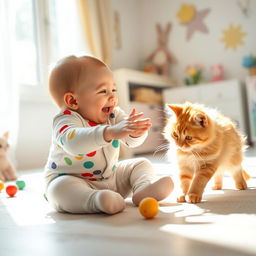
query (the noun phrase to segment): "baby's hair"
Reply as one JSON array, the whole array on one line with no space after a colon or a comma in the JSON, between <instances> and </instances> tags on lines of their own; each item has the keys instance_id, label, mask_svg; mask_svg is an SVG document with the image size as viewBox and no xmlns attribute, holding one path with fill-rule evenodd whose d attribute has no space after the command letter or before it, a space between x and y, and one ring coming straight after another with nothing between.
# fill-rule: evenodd
<instances>
[{"instance_id":1,"label":"baby's hair","mask_svg":"<svg viewBox=\"0 0 256 256\"><path fill-rule=\"evenodd\" d=\"M108 68L106 64L100 60L96 58L91 56L87 56L77 57L73 55L64 58L58 61L56 65L53 69L50 74L49 81L49 92L55 103L61 108L64 106L64 97L65 93L70 92L74 92L78 88L81 71L86 72L86 67L93 65L96 67L104 66Z\"/></svg>"}]
</instances>

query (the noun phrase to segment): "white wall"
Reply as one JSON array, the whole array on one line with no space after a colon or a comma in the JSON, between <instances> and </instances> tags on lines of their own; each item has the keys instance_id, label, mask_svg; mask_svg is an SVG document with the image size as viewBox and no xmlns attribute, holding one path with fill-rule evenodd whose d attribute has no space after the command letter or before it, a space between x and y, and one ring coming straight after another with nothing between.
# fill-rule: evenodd
<instances>
[{"instance_id":1,"label":"white wall","mask_svg":"<svg viewBox=\"0 0 256 256\"><path fill-rule=\"evenodd\" d=\"M17 165L18 170L30 169L35 168L41 168L45 165L48 155L51 138L51 132L53 116L58 112L57 108L50 101L43 101L39 102L33 101L25 101L21 100L20 105L19 134L18 136L17 149L16 153Z\"/></svg>"},{"instance_id":2,"label":"white wall","mask_svg":"<svg viewBox=\"0 0 256 256\"><path fill-rule=\"evenodd\" d=\"M126 1L122 0L112 0L113 12L117 11L120 15L121 39L121 43L122 45L121 49L113 49L113 60L112 69L124 68L139 69L140 47L141 36L140 33L140 4L137 4L141 1L133 0Z\"/></svg>"},{"instance_id":3,"label":"white wall","mask_svg":"<svg viewBox=\"0 0 256 256\"><path fill-rule=\"evenodd\" d=\"M196 63L204 65L206 78L209 78L209 69L211 65L221 64L224 66L226 78L237 78L243 81L247 74L247 70L243 68L241 64L243 55L256 54L256 32L255 28L256 20L256 1L250 1L250 9L248 17L243 15L237 4L237 0L214 1L210 0L191 0L187 2L179 0L149 0L131 1L137 8L138 22L136 26L133 26L134 21L134 17L130 15L129 10L126 14L126 3L130 1L122 0L112 2L114 3L118 2L121 14L122 30L127 45L136 42L138 49L134 50L134 54L126 55L120 51L116 53L116 59L120 59L118 64L127 65L135 55L139 50L139 62L133 67L138 67L142 68L144 61L147 57L157 46L157 37L155 24L159 22L162 26L170 22L172 23L172 30L169 37L169 50L174 54L177 59L177 64L172 64L171 69L171 75L173 79L182 83L186 66L190 64ZM186 30L185 26L180 25L176 15L183 3L194 4L198 11L209 7L211 11L203 20L209 31L208 35L197 31L189 41L186 40ZM248 34L244 38L245 45L239 46L236 51L229 49L225 50L224 44L219 40L223 36L222 31L227 29L230 24L237 25L242 25L242 30ZM127 36L126 26L131 30L132 25L134 30L139 30L137 38ZM247 1L238 1L244 4ZM126 52L124 47L122 51Z\"/></svg>"}]
</instances>

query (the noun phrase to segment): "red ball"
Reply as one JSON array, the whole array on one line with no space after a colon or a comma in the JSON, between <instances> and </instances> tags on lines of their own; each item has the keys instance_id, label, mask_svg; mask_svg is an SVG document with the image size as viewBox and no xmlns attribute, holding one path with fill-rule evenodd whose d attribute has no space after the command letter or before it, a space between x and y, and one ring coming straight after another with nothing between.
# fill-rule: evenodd
<instances>
[{"instance_id":1,"label":"red ball","mask_svg":"<svg viewBox=\"0 0 256 256\"><path fill-rule=\"evenodd\" d=\"M12 197L17 193L18 189L19 188L15 185L8 185L6 188L6 193L11 197Z\"/></svg>"}]
</instances>

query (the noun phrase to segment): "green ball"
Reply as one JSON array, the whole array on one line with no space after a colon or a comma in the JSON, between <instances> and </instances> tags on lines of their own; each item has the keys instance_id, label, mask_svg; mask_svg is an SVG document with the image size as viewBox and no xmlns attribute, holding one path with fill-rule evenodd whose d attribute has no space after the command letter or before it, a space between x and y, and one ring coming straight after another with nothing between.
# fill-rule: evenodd
<instances>
[{"instance_id":1,"label":"green ball","mask_svg":"<svg viewBox=\"0 0 256 256\"><path fill-rule=\"evenodd\" d=\"M22 190L26 185L24 181L23 180L19 180L17 181L16 182L17 187L18 185L19 190Z\"/></svg>"}]
</instances>

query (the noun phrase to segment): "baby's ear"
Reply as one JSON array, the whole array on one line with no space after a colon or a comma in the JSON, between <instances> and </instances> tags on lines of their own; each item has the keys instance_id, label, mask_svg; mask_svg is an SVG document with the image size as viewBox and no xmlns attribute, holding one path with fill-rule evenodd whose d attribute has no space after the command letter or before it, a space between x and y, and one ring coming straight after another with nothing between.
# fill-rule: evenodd
<instances>
[{"instance_id":1,"label":"baby's ear","mask_svg":"<svg viewBox=\"0 0 256 256\"><path fill-rule=\"evenodd\" d=\"M66 107L67 107L73 110L77 110L78 109L78 105L76 97L73 93L69 92L68 92L64 94L64 100Z\"/></svg>"},{"instance_id":2,"label":"baby's ear","mask_svg":"<svg viewBox=\"0 0 256 256\"><path fill-rule=\"evenodd\" d=\"M194 121L196 125L203 127L207 127L208 125L208 118L205 114L201 113L197 113L194 118Z\"/></svg>"},{"instance_id":3,"label":"baby's ear","mask_svg":"<svg viewBox=\"0 0 256 256\"><path fill-rule=\"evenodd\" d=\"M177 104L167 104L167 107L171 109L176 115L177 117L182 113L183 107L181 105Z\"/></svg>"},{"instance_id":4,"label":"baby's ear","mask_svg":"<svg viewBox=\"0 0 256 256\"><path fill-rule=\"evenodd\" d=\"M7 131L3 133L3 137L7 140L9 137L9 131Z\"/></svg>"}]
</instances>

